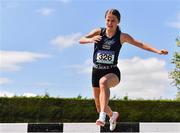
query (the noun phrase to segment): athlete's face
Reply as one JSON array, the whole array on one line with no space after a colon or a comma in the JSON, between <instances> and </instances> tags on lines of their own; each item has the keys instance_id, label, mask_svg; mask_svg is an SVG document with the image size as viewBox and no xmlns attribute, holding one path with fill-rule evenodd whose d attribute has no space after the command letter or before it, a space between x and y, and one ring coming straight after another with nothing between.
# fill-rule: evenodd
<instances>
[{"instance_id":1,"label":"athlete's face","mask_svg":"<svg viewBox=\"0 0 180 133\"><path fill-rule=\"evenodd\" d=\"M106 28L109 30L116 30L117 27L119 22L116 16L111 13L108 13L106 16L105 20L106 24Z\"/></svg>"}]
</instances>

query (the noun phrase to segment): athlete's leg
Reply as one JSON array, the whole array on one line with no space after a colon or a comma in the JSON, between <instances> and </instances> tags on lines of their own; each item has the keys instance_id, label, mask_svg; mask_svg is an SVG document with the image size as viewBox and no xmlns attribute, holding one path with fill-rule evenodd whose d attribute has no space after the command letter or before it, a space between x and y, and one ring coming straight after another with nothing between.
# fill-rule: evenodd
<instances>
[{"instance_id":1,"label":"athlete's leg","mask_svg":"<svg viewBox=\"0 0 180 133\"><path fill-rule=\"evenodd\" d=\"M96 108L98 113L100 113L100 109L101 111L100 106L100 96L99 98L100 92L100 88L98 87L93 87L94 97ZM112 113L113 113L110 107L108 105L105 110L106 114L110 117L112 117Z\"/></svg>"},{"instance_id":2,"label":"athlete's leg","mask_svg":"<svg viewBox=\"0 0 180 133\"><path fill-rule=\"evenodd\" d=\"M107 112L106 111L105 109L107 108L109 102L110 92L110 88L115 86L119 83L119 79L118 76L112 73L110 73L106 75L101 78L99 82L100 88L100 96L99 94L100 100L100 108L101 110L99 111L103 112Z\"/></svg>"},{"instance_id":3,"label":"athlete's leg","mask_svg":"<svg viewBox=\"0 0 180 133\"><path fill-rule=\"evenodd\" d=\"M106 111L107 107L111 112L112 113L112 112L111 108L108 105L110 94L110 90L109 88L116 86L119 82L119 78L114 74L112 73L110 73L106 75L101 78L99 82L100 88L99 100L100 102L100 110L99 119L96 120L96 124L102 126L106 125L105 124L105 119L107 112L106 114L107 109ZM112 114L111 114L110 113L110 117L112 117Z\"/></svg>"},{"instance_id":4,"label":"athlete's leg","mask_svg":"<svg viewBox=\"0 0 180 133\"><path fill-rule=\"evenodd\" d=\"M100 88L98 87L93 87L94 98L97 112L99 113L100 111L100 104L99 100Z\"/></svg>"}]
</instances>

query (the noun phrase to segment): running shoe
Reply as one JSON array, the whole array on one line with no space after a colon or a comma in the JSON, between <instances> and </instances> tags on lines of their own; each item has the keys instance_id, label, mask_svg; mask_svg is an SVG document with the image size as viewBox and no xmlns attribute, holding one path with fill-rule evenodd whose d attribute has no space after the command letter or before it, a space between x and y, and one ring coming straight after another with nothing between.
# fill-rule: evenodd
<instances>
[{"instance_id":1,"label":"running shoe","mask_svg":"<svg viewBox=\"0 0 180 133\"><path fill-rule=\"evenodd\" d=\"M96 125L103 126L105 125L106 115L106 113L104 112L100 112L99 117L100 118L96 120Z\"/></svg>"},{"instance_id":2,"label":"running shoe","mask_svg":"<svg viewBox=\"0 0 180 133\"><path fill-rule=\"evenodd\" d=\"M116 122L119 116L119 113L117 112L113 112L112 118L111 116L109 121L110 125L110 131L113 131L116 127Z\"/></svg>"}]
</instances>

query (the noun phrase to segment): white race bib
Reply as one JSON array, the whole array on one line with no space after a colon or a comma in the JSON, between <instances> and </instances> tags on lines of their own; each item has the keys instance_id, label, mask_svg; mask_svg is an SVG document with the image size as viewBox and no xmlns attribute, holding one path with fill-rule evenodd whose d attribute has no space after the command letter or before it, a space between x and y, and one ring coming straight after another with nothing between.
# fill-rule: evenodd
<instances>
[{"instance_id":1,"label":"white race bib","mask_svg":"<svg viewBox=\"0 0 180 133\"><path fill-rule=\"evenodd\" d=\"M96 61L97 63L108 64L113 64L114 62L115 52L113 51L106 51L100 50L97 52Z\"/></svg>"}]
</instances>

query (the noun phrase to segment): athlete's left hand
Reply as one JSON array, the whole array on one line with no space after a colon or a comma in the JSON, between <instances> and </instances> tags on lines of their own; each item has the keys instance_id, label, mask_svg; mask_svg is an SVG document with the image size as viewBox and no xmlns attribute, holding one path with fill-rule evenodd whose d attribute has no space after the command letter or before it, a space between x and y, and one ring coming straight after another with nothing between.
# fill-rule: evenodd
<instances>
[{"instance_id":1,"label":"athlete's left hand","mask_svg":"<svg viewBox=\"0 0 180 133\"><path fill-rule=\"evenodd\" d=\"M168 54L168 51L164 49L161 50L157 53L163 55L161 54L166 55Z\"/></svg>"}]
</instances>

